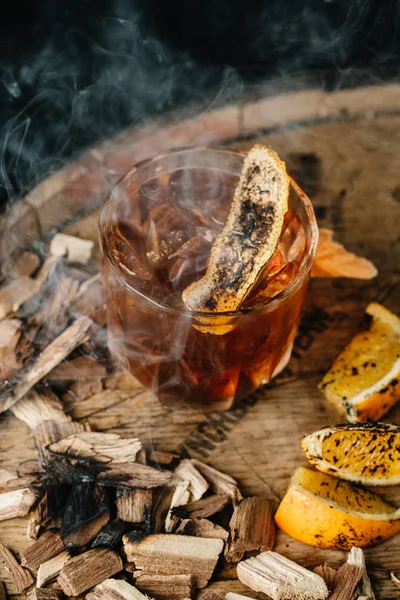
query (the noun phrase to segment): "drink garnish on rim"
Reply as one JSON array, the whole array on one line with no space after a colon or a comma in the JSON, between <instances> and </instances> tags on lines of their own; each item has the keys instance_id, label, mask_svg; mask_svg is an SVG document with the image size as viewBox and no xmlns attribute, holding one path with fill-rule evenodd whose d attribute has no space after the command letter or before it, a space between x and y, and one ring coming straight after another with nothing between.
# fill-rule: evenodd
<instances>
[{"instance_id":1,"label":"drink garnish on rim","mask_svg":"<svg viewBox=\"0 0 400 600\"><path fill-rule=\"evenodd\" d=\"M205 312L227 312L236 310L251 290L265 265L276 249L282 230L285 214L288 208L289 182L285 164L272 149L257 143L250 151L245 159L239 182L236 188L231 208L224 227L212 246L209 264L205 276L188 286L182 293L182 298L187 307L193 310Z\"/></svg>"}]
</instances>

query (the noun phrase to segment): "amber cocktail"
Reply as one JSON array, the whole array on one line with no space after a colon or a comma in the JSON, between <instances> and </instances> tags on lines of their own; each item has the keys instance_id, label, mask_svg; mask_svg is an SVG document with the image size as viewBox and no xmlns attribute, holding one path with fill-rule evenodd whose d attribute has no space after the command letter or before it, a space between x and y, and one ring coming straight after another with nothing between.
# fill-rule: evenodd
<instances>
[{"instance_id":1,"label":"amber cocktail","mask_svg":"<svg viewBox=\"0 0 400 600\"><path fill-rule=\"evenodd\" d=\"M176 404L195 403L210 409L226 409L280 372L288 362L300 317L318 237L314 213L310 201L293 180L290 184L289 207L276 251L265 266L255 285L238 310L228 313L203 313L189 310L182 301L182 292L192 282L202 277L206 270L212 244L224 225L243 163L244 153L208 148L196 148L173 151L144 162L131 169L109 196L100 218L100 231L103 256L103 276L106 289L109 345L113 357L120 366L129 370L146 386L158 394L161 401Z\"/></svg>"}]
</instances>

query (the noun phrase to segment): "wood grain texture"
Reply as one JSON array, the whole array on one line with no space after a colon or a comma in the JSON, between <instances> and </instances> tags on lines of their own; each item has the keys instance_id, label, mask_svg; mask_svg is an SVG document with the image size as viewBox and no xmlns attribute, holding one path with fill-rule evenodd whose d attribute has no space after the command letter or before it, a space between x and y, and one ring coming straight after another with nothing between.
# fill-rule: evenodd
<instances>
[{"instance_id":1,"label":"wood grain texture","mask_svg":"<svg viewBox=\"0 0 400 600\"><path fill-rule=\"evenodd\" d=\"M35 239L55 226L69 234L97 241L97 213L89 214L91 209L100 205L113 182L137 160L176 145L213 142L245 149L251 147L255 139L269 143L287 162L288 170L312 198L320 225L334 230L336 239L350 249L372 260L379 269L379 276L371 281L315 279L311 282L302 321L288 368L275 381L226 413L204 413L184 407L174 410L161 406L156 398L131 379L123 384L110 380L103 391L83 400L73 408L72 417L82 421L88 420L94 431L107 431L141 439L148 450L179 451L182 457L193 457L207 462L236 479L244 495L261 495L271 500L276 507L283 495L294 469L306 463L299 441L302 435L338 422L340 418L318 390L316 384L338 353L358 329L366 305L371 301L382 302L389 310L398 311L400 304L400 251L398 223L400 218L398 152L400 141L399 87L391 86L342 91L329 94L320 90L302 91L300 96L276 99L267 95L231 109L219 109L189 120L167 117L160 123L148 124L137 130L128 130L102 144L41 184L34 192L35 203L19 203L13 213L7 216L8 239L17 240L20 246ZM400 561L400 535L378 546L365 551L368 571L378 600L396 600L398 592L389 576L390 571L398 572ZM27 425L8 412L0 415L0 467L37 459L33 436ZM336 568L345 560L345 553L306 547L278 531L275 550L309 568L325 563ZM28 517L0 523L0 540L17 555L30 544L26 536ZM221 579L210 584L210 589L223 595L229 591L256 596L237 580ZM398 488L378 491L394 503L399 502ZM400 404L384 418L389 422L400 423ZM0 572L10 594L17 592L12 587ZM42 222L38 222L36 208L39 203ZM62 225L75 214L76 220Z\"/></svg>"}]
</instances>

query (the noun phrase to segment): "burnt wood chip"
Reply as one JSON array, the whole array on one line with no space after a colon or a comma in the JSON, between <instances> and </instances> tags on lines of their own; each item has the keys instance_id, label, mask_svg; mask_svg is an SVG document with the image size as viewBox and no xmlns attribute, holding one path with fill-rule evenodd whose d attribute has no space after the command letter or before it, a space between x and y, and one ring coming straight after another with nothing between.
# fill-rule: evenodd
<instances>
[{"instance_id":1,"label":"burnt wood chip","mask_svg":"<svg viewBox=\"0 0 400 600\"><path fill-rule=\"evenodd\" d=\"M151 526L154 533L165 533L165 524L167 516L169 512L174 493L174 487L161 487L153 491L153 501L151 517Z\"/></svg>"},{"instance_id":2,"label":"burnt wood chip","mask_svg":"<svg viewBox=\"0 0 400 600\"><path fill-rule=\"evenodd\" d=\"M150 528L151 519L152 499L153 497L152 490L134 490L127 488L118 488L116 496L117 517L123 521L139 524L147 524Z\"/></svg>"},{"instance_id":3,"label":"burnt wood chip","mask_svg":"<svg viewBox=\"0 0 400 600\"><path fill-rule=\"evenodd\" d=\"M21 554L21 563L22 565L31 569L36 569L44 562L55 556L65 548L64 543L58 531L48 530L41 535L37 541L24 550Z\"/></svg>"},{"instance_id":4,"label":"burnt wood chip","mask_svg":"<svg viewBox=\"0 0 400 600\"><path fill-rule=\"evenodd\" d=\"M175 533L180 534L189 535L197 537L222 539L227 541L229 534L227 530L221 526L214 523L208 519L202 518L204 519L189 519L183 520L177 528Z\"/></svg>"},{"instance_id":5,"label":"burnt wood chip","mask_svg":"<svg viewBox=\"0 0 400 600\"><path fill-rule=\"evenodd\" d=\"M131 528L131 524L119 520L115 520L107 525L101 530L93 541L91 545L92 548L102 547L106 547L112 549L117 549L121 544L123 535Z\"/></svg>"},{"instance_id":6,"label":"burnt wood chip","mask_svg":"<svg viewBox=\"0 0 400 600\"><path fill-rule=\"evenodd\" d=\"M195 518L203 518L211 516L221 511L231 500L228 496L221 494L214 494L186 504L181 506L178 506L172 509L172 515L176 517L184 519Z\"/></svg>"},{"instance_id":7,"label":"burnt wood chip","mask_svg":"<svg viewBox=\"0 0 400 600\"><path fill-rule=\"evenodd\" d=\"M275 527L272 506L269 500L261 497L250 497L242 500L235 509L229 525L229 540L225 550L225 559L229 562L238 562L246 552L257 550L264 551L272 549L275 541Z\"/></svg>"},{"instance_id":8,"label":"burnt wood chip","mask_svg":"<svg viewBox=\"0 0 400 600\"><path fill-rule=\"evenodd\" d=\"M105 488L99 487L90 482L82 482L73 486L68 497L62 523L61 536L65 544L74 547L81 547L86 545L96 537L102 529L110 521L110 513L111 501L109 493Z\"/></svg>"},{"instance_id":9,"label":"burnt wood chip","mask_svg":"<svg viewBox=\"0 0 400 600\"><path fill-rule=\"evenodd\" d=\"M69 489L68 487L58 483L53 480L47 480L45 493L30 515L30 519L28 527L28 534L31 539L38 539L40 531L51 519L61 517L63 513L65 504Z\"/></svg>"},{"instance_id":10,"label":"burnt wood chip","mask_svg":"<svg viewBox=\"0 0 400 600\"><path fill-rule=\"evenodd\" d=\"M131 487L137 489L149 489L167 484L171 478L171 474L165 471L161 471L135 461L141 448L140 442L135 439L126 439L114 434L108 434L89 432L80 432L59 441L46 447L45 458L45 469L55 477L60 478L69 483L76 483L83 479L95 481L99 485L115 487L122 486Z\"/></svg>"},{"instance_id":11,"label":"burnt wood chip","mask_svg":"<svg viewBox=\"0 0 400 600\"><path fill-rule=\"evenodd\" d=\"M47 447L52 444L72 435L80 432L90 430L88 422L60 422L56 420L46 420L38 425L33 431L34 435L35 443L41 465L45 465L48 459L47 451Z\"/></svg>"}]
</instances>

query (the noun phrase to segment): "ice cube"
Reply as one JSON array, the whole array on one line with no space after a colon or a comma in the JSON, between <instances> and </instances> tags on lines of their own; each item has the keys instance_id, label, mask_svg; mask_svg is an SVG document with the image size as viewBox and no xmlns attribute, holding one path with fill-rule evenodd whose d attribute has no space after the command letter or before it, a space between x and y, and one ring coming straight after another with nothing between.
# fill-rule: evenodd
<instances>
[{"instance_id":1,"label":"ice cube","mask_svg":"<svg viewBox=\"0 0 400 600\"><path fill-rule=\"evenodd\" d=\"M278 245L278 247L281 252L285 262L294 261L299 264L301 263L304 255L306 242L304 229L300 220L290 209L285 216L283 230Z\"/></svg>"},{"instance_id":2,"label":"ice cube","mask_svg":"<svg viewBox=\"0 0 400 600\"><path fill-rule=\"evenodd\" d=\"M168 278L173 290L182 290L193 281L202 277L207 267L210 255L211 247L211 243L201 236L198 235L191 238L176 251L170 258L168 269Z\"/></svg>"}]
</instances>

